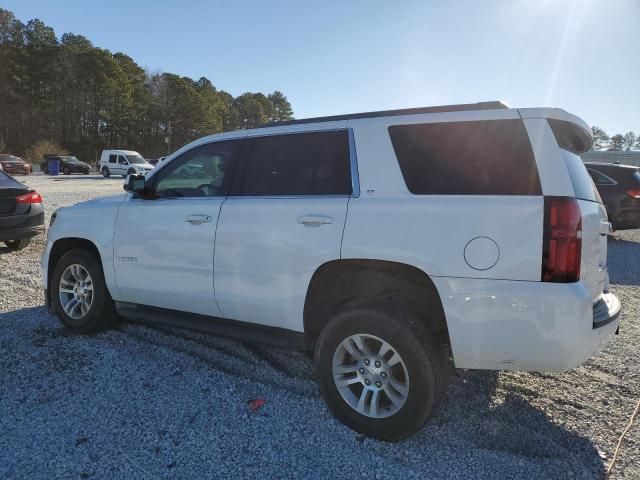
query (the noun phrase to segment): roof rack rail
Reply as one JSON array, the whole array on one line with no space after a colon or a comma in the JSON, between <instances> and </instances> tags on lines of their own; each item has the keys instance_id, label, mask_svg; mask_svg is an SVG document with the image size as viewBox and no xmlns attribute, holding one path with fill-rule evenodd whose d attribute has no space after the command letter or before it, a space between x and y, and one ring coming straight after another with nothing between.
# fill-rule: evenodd
<instances>
[{"instance_id":1,"label":"roof rack rail","mask_svg":"<svg viewBox=\"0 0 640 480\"><path fill-rule=\"evenodd\" d=\"M501 101L476 102L478 103L446 105L425 107L402 109L356 113L341 115L327 116L301 119L297 119L286 121L281 121L271 122L261 125L262 127L292 125L301 124L326 122L366 118L407 115L431 113L452 112L478 110L506 109L511 108L507 104Z\"/></svg>"}]
</instances>

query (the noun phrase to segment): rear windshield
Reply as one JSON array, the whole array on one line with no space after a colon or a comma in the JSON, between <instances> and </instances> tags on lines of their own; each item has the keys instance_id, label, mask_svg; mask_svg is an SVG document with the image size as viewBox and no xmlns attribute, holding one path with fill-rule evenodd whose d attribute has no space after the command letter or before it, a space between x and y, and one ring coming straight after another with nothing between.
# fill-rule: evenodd
<instances>
[{"instance_id":1,"label":"rear windshield","mask_svg":"<svg viewBox=\"0 0 640 480\"><path fill-rule=\"evenodd\" d=\"M575 197L582 200L592 201L602 203L602 201L596 187L581 158L576 154L564 149L560 149L561 152L566 164L574 190Z\"/></svg>"},{"instance_id":2,"label":"rear windshield","mask_svg":"<svg viewBox=\"0 0 640 480\"><path fill-rule=\"evenodd\" d=\"M390 126L389 132L393 147L408 189L415 194L464 195L541 195L541 188L535 161L526 130L521 120L491 120L481 121L449 122Z\"/></svg>"},{"instance_id":3,"label":"rear windshield","mask_svg":"<svg viewBox=\"0 0 640 480\"><path fill-rule=\"evenodd\" d=\"M142 164L146 163L145 159L142 156L138 155L126 155L127 159L128 159L129 163L134 164Z\"/></svg>"}]
</instances>

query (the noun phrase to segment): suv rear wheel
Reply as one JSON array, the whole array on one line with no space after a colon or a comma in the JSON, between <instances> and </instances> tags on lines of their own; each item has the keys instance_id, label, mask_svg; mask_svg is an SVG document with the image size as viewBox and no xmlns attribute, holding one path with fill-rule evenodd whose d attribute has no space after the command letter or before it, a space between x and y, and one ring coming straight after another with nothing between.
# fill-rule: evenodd
<instances>
[{"instance_id":1,"label":"suv rear wheel","mask_svg":"<svg viewBox=\"0 0 640 480\"><path fill-rule=\"evenodd\" d=\"M83 249L72 249L63 255L56 265L52 276L50 289L53 310L65 326L79 333L89 333L110 327L117 317L114 303L106 287L101 265L94 255Z\"/></svg>"},{"instance_id":2,"label":"suv rear wheel","mask_svg":"<svg viewBox=\"0 0 640 480\"><path fill-rule=\"evenodd\" d=\"M421 321L411 313L397 306L383 304L356 308L339 313L323 330L316 344L314 360L321 391L334 415L349 427L365 435L389 441L398 441L416 432L433 414L443 399L446 393L448 367L444 353L433 337L428 334Z\"/></svg>"},{"instance_id":3,"label":"suv rear wheel","mask_svg":"<svg viewBox=\"0 0 640 480\"><path fill-rule=\"evenodd\" d=\"M108 177L110 176L110 172L108 168L107 167L103 167L102 172L103 177Z\"/></svg>"}]
</instances>

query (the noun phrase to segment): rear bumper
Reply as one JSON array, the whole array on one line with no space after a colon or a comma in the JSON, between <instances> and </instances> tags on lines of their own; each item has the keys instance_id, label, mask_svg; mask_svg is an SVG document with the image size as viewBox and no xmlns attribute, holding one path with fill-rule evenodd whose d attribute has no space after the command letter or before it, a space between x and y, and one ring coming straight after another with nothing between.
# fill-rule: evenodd
<instances>
[{"instance_id":1,"label":"rear bumper","mask_svg":"<svg viewBox=\"0 0 640 480\"><path fill-rule=\"evenodd\" d=\"M622 209L614 219L614 225L617 230L631 229L635 229L640 228L640 208L634 208L632 209Z\"/></svg>"},{"instance_id":2,"label":"rear bumper","mask_svg":"<svg viewBox=\"0 0 640 480\"><path fill-rule=\"evenodd\" d=\"M563 371L580 365L603 348L618 329L620 313L620 303L615 295L608 293L603 295L606 311L594 317L594 305L589 293L582 283L560 284L537 282L448 278L433 278L439 291L445 312L455 364L460 368L537 371Z\"/></svg>"},{"instance_id":3,"label":"rear bumper","mask_svg":"<svg viewBox=\"0 0 640 480\"><path fill-rule=\"evenodd\" d=\"M44 233L45 229L44 224L44 212L41 205L37 206L33 205L30 212L22 215L8 216L0 217L0 241L15 240L29 238Z\"/></svg>"},{"instance_id":4,"label":"rear bumper","mask_svg":"<svg viewBox=\"0 0 640 480\"><path fill-rule=\"evenodd\" d=\"M18 240L27 238L31 238L38 235L43 234L45 230L44 226L39 226L35 227L31 227L22 229L17 229L6 231L0 231L0 241Z\"/></svg>"},{"instance_id":5,"label":"rear bumper","mask_svg":"<svg viewBox=\"0 0 640 480\"><path fill-rule=\"evenodd\" d=\"M621 304L618 298L614 295L608 292L602 295L601 299L596 302L593 306L593 329L601 328L619 319L621 311Z\"/></svg>"},{"instance_id":6,"label":"rear bumper","mask_svg":"<svg viewBox=\"0 0 640 480\"><path fill-rule=\"evenodd\" d=\"M6 173L13 175L28 175L32 172L30 170L26 169L4 169L3 171Z\"/></svg>"}]
</instances>

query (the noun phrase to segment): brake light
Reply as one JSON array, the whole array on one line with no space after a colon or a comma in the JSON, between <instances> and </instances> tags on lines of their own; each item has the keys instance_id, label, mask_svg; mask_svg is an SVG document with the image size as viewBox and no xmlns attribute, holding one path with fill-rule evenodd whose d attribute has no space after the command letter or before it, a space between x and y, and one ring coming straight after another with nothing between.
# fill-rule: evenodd
<instances>
[{"instance_id":1,"label":"brake light","mask_svg":"<svg viewBox=\"0 0 640 480\"><path fill-rule=\"evenodd\" d=\"M627 193L628 196L635 199L640 199L640 189L635 189L637 190L629 190Z\"/></svg>"},{"instance_id":2,"label":"brake light","mask_svg":"<svg viewBox=\"0 0 640 480\"><path fill-rule=\"evenodd\" d=\"M580 272L582 237L581 211L577 199L569 197L545 197L542 268L542 281L566 283L578 281L580 277Z\"/></svg>"},{"instance_id":3,"label":"brake light","mask_svg":"<svg viewBox=\"0 0 640 480\"><path fill-rule=\"evenodd\" d=\"M42 203L42 198L40 194L36 192L32 192L22 195L21 195L15 198L15 202L19 204L29 204Z\"/></svg>"}]
</instances>

